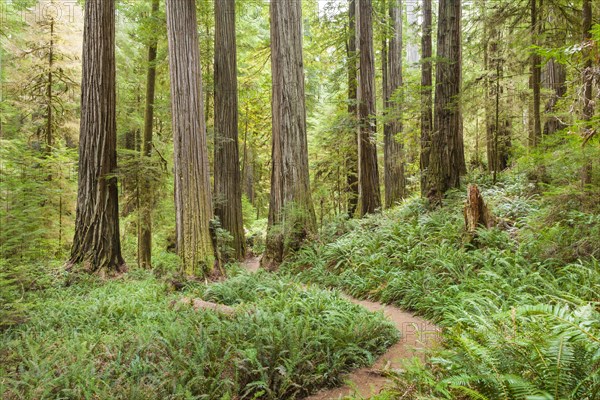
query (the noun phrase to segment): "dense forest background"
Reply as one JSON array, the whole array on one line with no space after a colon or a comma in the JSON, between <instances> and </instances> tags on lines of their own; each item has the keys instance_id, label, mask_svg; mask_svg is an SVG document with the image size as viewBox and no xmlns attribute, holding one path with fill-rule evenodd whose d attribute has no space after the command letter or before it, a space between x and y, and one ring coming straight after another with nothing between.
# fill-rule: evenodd
<instances>
[{"instance_id":1,"label":"dense forest background","mask_svg":"<svg viewBox=\"0 0 600 400\"><path fill-rule=\"evenodd\" d=\"M395 329L382 315L368 313L332 289L411 311L443 328L442 343L399 368L382 371L390 383L377 399L600 399L600 166L600 49L600 3L589 0L349 0L137 1L8 0L0 4L0 355L0 398L303 398L321 388L340 384L342 373L370 364L399 338ZM183 308L182 299L196 298L232 307L234 316ZM86 235L85 217L104 204L93 240ZM265 271L249 275L237 262L260 255ZM86 101L100 93L108 111L100 119ZM97 65L116 74L103 76L102 92L92 90ZM86 163L97 157L106 171L98 181ZM107 148L89 143L109 131ZM107 186L105 193L86 189Z\"/></svg>"},{"instance_id":2,"label":"dense forest background","mask_svg":"<svg viewBox=\"0 0 600 400\"><path fill-rule=\"evenodd\" d=\"M545 2L539 6L532 25L530 2L475 1L462 4L462 83L460 94L465 160L469 171L497 175L524 157L542 179L552 163L561 163L563 179L577 186L582 168L589 162L591 174L584 183L598 182L592 162L598 157L594 134L598 116L584 117L585 80L597 82L597 48L592 41L583 41L581 3ZM67 259L74 228L83 12L78 2L42 2L22 0L3 4L1 133L2 143L1 258L23 263ZM167 267L176 261L169 251L174 241L172 165L173 161L166 25L163 7L152 13L152 2L118 2L116 32L118 165L119 197L124 258L135 266L138 252L137 234L145 208L151 207L154 238L152 252L158 265ZM319 227L347 213L352 206L352 175L358 174L353 163L355 119L348 111L348 64L357 61L349 57L348 2L304 1L302 10L304 67L306 78L306 105L311 194ZM239 87L239 155L243 195L242 203L246 236L256 237L256 246L261 244L269 208L271 145L269 3L246 1L236 3L237 58ZM378 158L380 183L387 182L384 155L384 126L393 121L402 128L393 136L402 149L404 197L419 193L421 177L421 107L423 87L420 55L423 5L414 1L404 1L401 16L402 83L384 102L382 89L391 28L385 1L374 1L373 12L375 61ZM214 11L212 2L197 2L198 26L209 161L214 172ZM156 80L153 133L149 157L142 157L148 49L155 42L157 51L152 66L156 68ZM534 118L535 85L531 85L532 58L540 70L538 103L540 118ZM148 177L158 197L148 205L139 188ZM435 65L437 19L433 12L433 59ZM595 67L586 67L588 59Z\"/></svg>"}]
</instances>

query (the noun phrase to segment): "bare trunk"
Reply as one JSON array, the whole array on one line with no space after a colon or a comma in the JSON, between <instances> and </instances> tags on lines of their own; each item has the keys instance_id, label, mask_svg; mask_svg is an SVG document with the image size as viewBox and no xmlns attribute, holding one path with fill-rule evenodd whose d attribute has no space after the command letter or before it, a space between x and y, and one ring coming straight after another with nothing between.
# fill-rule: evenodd
<instances>
[{"instance_id":1,"label":"bare trunk","mask_svg":"<svg viewBox=\"0 0 600 400\"><path fill-rule=\"evenodd\" d=\"M152 240L152 211L154 207L154 195L151 180L144 176L142 186L139 193L141 206L139 211L140 213L140 219L138 229L138 265L143 268L151 268ZM146 84L146 93L144 123L142 150L142 156L149 160L152 154L153 126L156 76L157 40L156 36L152 38L152 42L148 49L148 66ZM156 17L159 7L159 0L152 0L152 15Z\"/></svg>"},{"instance_id":2,"label":"bare trunk","mask_svg":"<svg viewBox=\"0 0 600 400\"><path fill-rule=\"evenodd\" d=\"M356 211L359 197L358 182L358 144L357 131L355 126L357 119L357 75L356 44L357 40L355 15L356 7L355 0L349 0L348 41L347 61L348 75L348 113L352 126L350 138L349 154L346 158L347 180L348 203L347 208L349 218L353 217Z\"/></svg>"},{"instance_id":3,"label":"bare trunk","mask_svg":"<svg viewBox=\"0 0 600 400\"><path fill-rule=\"evenodd\" d=\"M246 195L249 202L254 205L255 204L254 181L254 168L253 153L251 148L249 148L248 141L248 133L249 111L249 107L247 104L245 112L245 122L243 146L243 154L242 173L241 173L244 186L244 191Z\"/></svg>"},{"instance_id":4,"label":"bare trunk","mask_svg":"<svg viewBox=\"0 0 600 400\"><path fill-rule=\"evenodd\" d=\"M51 19L50 26L50 42L48 59L49 65L48 75L47 98L47 111L46 144L46 151L48 154L51 152L53 144L53 100L53 92L52 88L53 84L54 52L54 19Z\"/></svg>"},{"instance_id":5,"label":"bare trunk","mask_svg":"<svg viewBox=\"0 0 600 400\"><path fill-rule=\"evenodd\" d=\"M285 257L299 248L316 230L316 219L311 197L309 179L303 61L302 52L302 21L301 2L293 0L273 0L270 4L271 27L272 99L272 166L271 195L269 213L269 224L265 254L261 262L269 269L275 268Z\"/></svg>"},{"instance_id":6,"label":"bare trunk","mask_svg":"<svg viewBox=\"0 0 600 400\"><path fill-rule=\"evenodd\" d=\"M440 0L438 19L437 56L434 127L431 137L431 144L428 181L428 191L427 196L435 202L439 202L448 189L459 187L460 183L460 176L465 170L463 142L462 135L462 119L460 107L461 67L461 2L457 0Z\"/></svg>"},{"instance_id":7,"label":"bare trunk","mask_svg":"<svg viewBox=\"0 0 600 400\"><path fill-rule=\"evenodd\" d=\"M433 127L433 111L432 109L433 95L432 87L433 83L432 64L431 60L432 54L432 7L431 0L423 0L422 42L421 43L422 50L421 81L421 139L420 137L421 145L420 165L421 177L421 195L426 197L427 193L426 177L428 172L431 143L431 134Z\"/></svg>"},{"instance_id":8,"label":"bare trunk","mask_svg":"<svg viewBox=\"0 0 600 400\"><path fill-rule=\"evenodd\" d=\"M235 0L215 0L215 132L214 157L215 215L219 218L222 228L226 230L232 235L233 239L231 246L233 250L232 258L240 260L245 257L245 244L243 222L242 223L241 183L238 142L238 106L235 19Z\"/></svg>"},{"instance_id":9,"label":"bare trunk","mask_svg":"<svg viewBox=\"0 0 600 400\"><path fill-rule=\"evenodd\" d=\"M541 83L544 88L554 91L545 106L545 113L548 114L554 113L557 102L565 95L567 90L566 81L566 75L567 73L566 66L557 62L553 59L550 59L546 64L541 76ZM550 135L567 127L557 116L549 115L544 125L543 134L546 135Z\"/></svg>"},{"instance_id":10,"label":"bare trunk","mask_svg":"<svg viewBox=\"0 0 600 400\"><path fill-rule=\"evenodd\" d=\"M494 69L493 79L487 79L487 85L488 93L494 105L492 114L490 105L486 107L486 139L487 150L488 170L493 173L494 181L496 181L497 173L507 168L511 143L511 126L509 118L503 112L507 107L503 98L504 89L502 85L503 69L503 65L504 61L499 47L502 42L501 34L493 29L489 45L489 57L486 61L487 66L486 70Z\"/></svg>"},{"instance_id":11,"label":"bare trunk","mask_svg":"<svg viewBox=\"0 0 600 400\"><path fill-rule=\"evenodd\" d=\"M84 24L83 63L79 152L79 171L75 234L69 264L83 263L87 270L103 273L115 273L123 270L125 266L120 247L117 181L114 176L117 165L116 140L115 31L115 14L114 1L110 0L86 1Z\"/></svg>"},{"instance_id":12,"label":"bare trunk","mask_svg":"<svg viewBox=\"0 0 600 400\"><path fill-rule=\"evenodd\" d=\"M391 207L405 196L405 184L403 150L402 138L398 137L402 134L402 122L401 105L390 98L402 87L402 0L390 0L389 15L392 26L392 36L389 42L389 48L387 74L384 96L386 111L391 118L384 129L384 145L385 201L386 207Z\"/></svg>"},{"instance_id":13,"label":"bare trunk","mask_svg":"<svg viewBox=\"0 0 600 400\"><path fill-rule=\"evenodd\" d=\"M181 259L182 273L194 276L206 276L212 273L215 259L213 242L210 233L210 221L212 217L211 195L203 101L196 14L195 0L167 0L166 5L169 58L171 81L172 122L174 138L174 164L177 246L177 250Z\"/></svg>"},{"instance_id":14,"label":"bare trunk","mask_svg":"<svg viewBox=\"0 0 600 400\"><path fill-rule=\"evenodd\" d=\"M360 71L359 75L358 106L359 126L358 130L359 164L359 190L361 209L361 216L375 212L381 208L381 201L377 157L375 84L375 67L373 46L372 5L371 0L357 0L357 31L359 39Z\"/></svg>"},{"instance_id":15,"label":"bare trunk","mask_svg":"<svg viewBox=\"0 0 600 400\"><path fill-rule=\"evenodd\" d=\"M529 142L529 146L536 146L540 143L542 134L540 108L541 100L540 88L541 88L541 64L540 56L534 52L531 57L531 86L533 94L532 109L532 130L530 131ZM537 4L538 0L531 0L531 27L532 45L537 46L540 30L538 24L538 9Z\"/></svg>"}]
</instances>

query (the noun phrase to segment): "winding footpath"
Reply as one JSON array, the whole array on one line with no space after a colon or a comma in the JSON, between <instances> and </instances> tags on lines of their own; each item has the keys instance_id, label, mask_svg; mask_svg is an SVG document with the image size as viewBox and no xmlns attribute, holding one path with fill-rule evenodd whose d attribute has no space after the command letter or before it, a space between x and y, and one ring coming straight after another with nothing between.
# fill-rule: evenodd
<instances>
[{"instance_id":1,"label":"winding footpath","mask_svg":"<svg viewBox=\"0 0 600 400\"><path fill-rule=\"evenodd\" d=\"M341 399L346 396L359 395L365 399L378 394L391 382L382 372L400 369L404 360L414 357L424 357L420 350L431 347L437 343L441 333L440 328L429 322L397 307L371 301L355 299L345 295L346 299L365 308L370 311L375 312L383 311L384 315L390 320L401 333L401 338L399 342L392 346L371 366L358 369L345 376L346 385L336 388L323 390L306 398L305 400L318 400ZM250 272L258 271L260 264L260 257L252 257L243 262L243 266Z\"/></svg>"}]
</instances>

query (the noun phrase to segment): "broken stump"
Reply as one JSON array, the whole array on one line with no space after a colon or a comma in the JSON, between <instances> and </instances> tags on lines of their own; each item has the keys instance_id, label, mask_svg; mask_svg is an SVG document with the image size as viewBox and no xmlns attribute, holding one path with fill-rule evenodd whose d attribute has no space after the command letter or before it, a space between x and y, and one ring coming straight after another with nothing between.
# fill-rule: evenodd
<instances>
[{"instance_id":1,"label":"broken stump","mask_svg":"<svg viewBox=\"0 0 600 400\"><path fill-rule=\"evenodd\" d=\"M464 208L464 215L466 231L473 237L474 237L478 227L492 228L496 222L494 217L489 210L483 198L477 185L473 184L469 184L467 191L467 197Z\"/></svg>"}]
</instances>

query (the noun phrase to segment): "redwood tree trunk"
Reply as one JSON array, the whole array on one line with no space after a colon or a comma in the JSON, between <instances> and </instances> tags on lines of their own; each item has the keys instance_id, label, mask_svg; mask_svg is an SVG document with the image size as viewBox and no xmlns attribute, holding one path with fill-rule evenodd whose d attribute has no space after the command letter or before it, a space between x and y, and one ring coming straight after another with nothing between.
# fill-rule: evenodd
<instances>
[{"instance_id":1,"label":"redwood tree trunk","mask_svg":"<svg viewBox=\"0 0 600 400\"><path fill-rule=\"evenodd\" d=\"M432 64L431 60L432 54L432 7L431 0L423 0L422 5L423 10L422 33L422 38L421 45L422 49L421 80L421 145L420 166L421 176L421 196L427 196L427 190L426 179L429 166L429 159L431 144L431 133L433 129L433 112L432 108L433 96L432 87L433 83Z\"/></svg>"},{"instance_id":2,"label":"redwood tree trunk","mask_svg":"<svg viewBox=\"0 0 600 400\"><path fill-rule=\"evenodd\" d=\"M386 124L384 131L384 158L385 190L385 205L389 208L402 199L405 195L405 185L403 151L403 145L399 136L402 132L402 124L401 105L391 99L395 92L402 87L402 0L390 0L389 11L392 33L389 43L389 52L387 56L387 84L384 90L385 103L386 111L391 119Z\"/></svg>"},{"instance_id":3,"label":"redwood tree trunk","mask_svg":"<svg viewBox=\"0 0 600 400\"><path fill-rule=\"evenodd\" d=\"M83 263L87 270L103 273L115 273L123 270L125 266L120 247L117 181L114 176L117 165L116 140L116 98L115 61L115 14L114 1L108 0L88 1L85 5L81 110L79 152L79 172L75 232L69 264Z\"/></svg>"},{"instance_id":4,"label":"redwood tree trunk","mask_svg":"<svg viewBox=\"0 0 600 400\"><path fill-rule=\"evenodd\" d=\"M215 215L219 218L222 228L228 231L233 237L231 245L233 251L232 258L240 260L245 257L245 241L241 207L242 185L240 171L238 141L238 107L236 51L235 14L235 0L215 0L215 132L214 159Z\"/></svg>"},{"instance_id":5,"label":"redwood tree trunk","mask_svg":"<svg viewBox=\"0 0 600 400\"><path fill-rule=\"evenodd\" d=\"M529 138L529 146L536 146L541 140L542 134L540 108L541 100L541 96L540 92L541 88L541 64L540 56L534 52L531 57L531 86L533 95L532 106L532 123ZM538 40L538 35L541 33L538 25L538 13L537 0L531 0L531 27L532 45L536 47Z\"/></svg>"},{"instance_id":6,"label":"redwood tree trunk","mask_svg":"<svg viewBox=\"0 0 600 400\"><path fill-rule=\"evenodd\" d=\"M546 64L543 72L542 73L542 84L545 89L549 89L553 92L545 105L545 113L550 114L554 113L557 102L567 93L566 77L567 73L566 66L557 62L553 59L550 59ZM553 115L549 115L548 118L544 124L543 133L545 135L549 135L565 128L566 126L559 118Z\"/></svg>"},{"instance_id":7,"label":"redwood tree trunk","mask_svg":"<svg viewBox=\"0 0 600 400\"><path fill-rule=\"evenodd\" d=\"M505 111L508 107L504 98L504 89L502 85L503 71L503 63L502 54L500 50L500 43L502 43L502 37L499 31L492 29L489 42L489 58L486 59L486 70L494 69L494 79L486 78L486 85L490 99L486 105L486 142L488 166L488 171L493 173L494 181L497 176L497 173L502 171L508 167L509 154L511 146L511 125L510 120L506 115ZM488 104L494 102L493 113L492 112L492 107Z\"/></svg>"},{"instance_id":8,"label":"redwood tree trunk","mask_svg":"<svg viewBox=\"0 0 600 400\"><path fill-rule=\"evenodd\" d=\"M270 4L271 28L272 100L272 168L271 191L266 249L262 262L266 268L273 269L289 254L298 249L306 238L310 237L316 229L316 220L310 192L308 163L304 78L302 50L302 21L301 2L294 0L273 0Z\"/></svg>"},{"instance_id":9,"label":"redwood tree trunk","mask_svg":"<svg viewBox=\"0 0 600 400\"><path fill-rule=\"evenodd\" d=\"M360 72L359 77L358 104L359 127L358 131L359 163L359 189L361 209L361 216L375 212L381 208L381 201L377 157L376 128L375 76L375 66L373 46L372 5L371 0L357 0L357 31L359 39Z\"/></svg>"},{"instance_id":10,"label":"redwood tree trunk","mask_svg":"<svg viewBox=\"0 0 600 400\"><path fill-rule=\"evenodd\" d=\"M348 198L348 206L347 206L349 218L353 217L356 211L359 197L358 182L358 144L357 131L355 125L357 118L357 75L356 44L357 43L355 14L356 8L355 0L349 0L348 23L348 45L347 49L348 89L348 112L352 127L352 131L348 155L346 159Z\"/></svg>"},{"instance_id":11,"label":"redwood tree trunk","mask_svg":"<svg viewBox=\"0 0 600 400\"><path fill-rule=\"evenodd\" d=\"M436 81L434 127L431 137L431 144L428 179L428 198L440 201L444 193L449 189L460 186L460 176L465 170L464 154L462 134L462 120L460 107L461 67L461 2L457 0L440 0L439 5L438 23Z\"/></svg>"},{"instance_id":12,"label":"redwood tree trunk","mask_svg":"<svg viewBox=\"0 0 600 400\"><path fill-rule=\"evenodd\" d=\"M138 265L143 268L151 268L152 241L152 212L154 205L154 196L151 179L146 176L143 180L140 190L140 218L138 230ZM152 143L155 93L156 73L157 44L158 40L154 35L152 42L148 48L148 63L145 106L144 125L142 149L142 155L148 162L152 154ZM159 0L152 0L152 16L156 18L159 8Z\"/></svg>"},{"instance_id":13,"label":"redwood tree trunk","mask_svg":"<svg viewBox=\"0 0 600 400\"><path fill-rule=\"evenodd\" d=\"M166 7L171 89L172 126L174 137L174 164L177 250L181 259L182 273L187 275L204 276L212 273L215 257L214 248L210 233L210 221L212 217L212 207L203 101L195 0L166 0Z\"/></svg>"}]
</instances>

